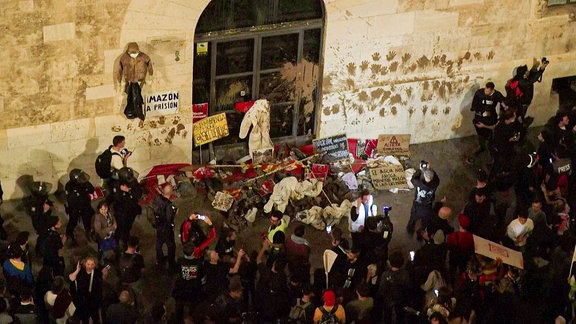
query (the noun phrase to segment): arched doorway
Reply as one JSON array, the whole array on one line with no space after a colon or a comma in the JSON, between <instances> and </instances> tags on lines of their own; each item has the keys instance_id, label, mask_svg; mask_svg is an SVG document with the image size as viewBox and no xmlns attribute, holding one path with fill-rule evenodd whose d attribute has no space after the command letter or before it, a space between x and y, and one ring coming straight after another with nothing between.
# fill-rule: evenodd
<instances>
[{"instance_id":1,"label":"arched doorway","mask_svg":"<svg viewBox=\"0 0 576 324\"><path fill-rule=\"evenodd\" d=\"M316 112L318 108L321 77L321 66L324 20L324 8L322 0L212 0L202 14L195 29L193 80L193 104L208 103L208 115L226 112L231 135L213 143L219 146L244 142L237 137L243 114L236 109L241 103L265 97L271 101L271 137L275 142L313 136L316 130Z\"/></svg>"}]
</instances>

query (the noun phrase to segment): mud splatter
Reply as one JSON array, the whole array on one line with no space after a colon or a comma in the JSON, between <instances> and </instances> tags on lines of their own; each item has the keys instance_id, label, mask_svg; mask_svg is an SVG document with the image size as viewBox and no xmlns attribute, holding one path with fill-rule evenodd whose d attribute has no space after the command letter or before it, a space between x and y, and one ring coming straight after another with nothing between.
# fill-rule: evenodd
<instances>
[{"instance_id":1,"label":"mud splatter","mask_svg":"<svg viewBox=\"0 0 576 324\"><path fill-rule=\"evenodd\" d=\"M394 105L391 109L391 114L395 116L397 113L397 107L395 106Z\"/></svg>"},{"instance_id":2,"label":"mud splatter","mask_svg":"<svg viewBox=\"0 0 576 324\"><path fill-rule=\"evenodd\" d=\"M372 57L373 61L379 61L381 58L381 56L379 52L374 52L376 53L372 54Z\"/></svg>"},{"instance_id":3,"label":"mud splatter","mask_svg":"<svg viewBox=\"0 0 576 324\"><path fill-rule=\"evenodd\" d=\"M348 65L346 67L349 75L354 76L356 73L356 67L355 63L351 62L352 63L348 63Z\"/></svg>"},{"instance_id":4,"label":"mud splatter","mask_svg":"<svg viewBox=\"0 0 576 324\"><path fill-rule=\"evenodd\" d=\"M176 131L179 135L181 131L185 129L185 126L182 124L178 124L176 128Z\"/></svg>"},{"instance_id":5,"label":"mud splatter","mask_svg":"<svg viewBox=\"0 0 576 324\"><path fill-rule=\"evenodd\" d=\"M443 111L444 114L447 115L450 113L451 109L451 107L447 106L446 106Z\"/></svg>"},{"instance_id":6,"label":"mud splatter","mask_svg":"<svg viewBox=\"0 0 576 324\"><path fill-rule=\"evenodd\" d=\"M411 58L413 56L409 53L406 53L402 56L401 61L402 59L402 64L405 65L406 65Z\"/></svg>"},{"instance_id":7,"label":"mud splatter","mask_svg":"<svg viewBox=\"0 0 576 324\"><path fill-rule=\"evenodd\" d=\"M381 117L385 117L386 115L386 110L385 108L381 108L379 111L379 116Z\"/></svg>"},{"instance_id":8,"label":"mud splatter","mask_svg":"<svg viewBox=\"0 0 576 324\"><path fill-rule=\"evenodd\" d=\"M437 106L433 106L433 107L430 112L431 112L432 115L437 115L438 113L438 108Z\"/></svg>"},{"instance_id":9,"label":"mud splatter","mask_svg":"<svg viewBox=\"0 0 576 324\"><path fill-rule=\"evenodd\" d=\"M413 92L412 88L406 88L405 91L406 95L408 98L412 98L413 93L412 90Z\"/></svg>"},{"instance_id":10,"label":"mud splatter","mask_svg":"<svg viewBox=\"0 0 576 324\"><path fill-rule=\"evenodd\" d=\"M170 144L171 144L174 137L176 133L176 129L174 128L172 128L165 139L165 142L169 143Z\"/></svg>"},{"instance_id":11,"label":"mud splatter","mask_svg":"<svg viewBox=\"0 0 576 324\"><path fill-rule=\"evenodd\" d=\"M478 60L482 59L481 58L481 53L479 52L475 52L474 54L474 58Z\"/></svg>"},{"instance_id":12,"label":"mud splatter","mask_svg":"<svg viewBox=\"0 0 576 324\"><path fill-rule=\"evenodd\" d=\"M402 99L401 95L400 94L397 94L393 95L390 99L390 104L396 104L401 103Z\"/></svg>"},{"instance_id":13,"label":"mud splatter","mask_svg":"<svg viewBox=\"0 0 576 324\"><path fill-rule=\"evenodd\" d=\"M463 58L465 60L470 60L472 55L471 54L468 50L464 55Z\"/></svg>"},{"instance_id":14,"label":"mud splatter","mask_svg":"<svg viewBox=\"0 0 576 324\"><path fill-rule=\"evenodd\" d=\"M138 126L140 128L144 128L144 121L140 120Z\"/></svg>"},{"instance_id":15,"label":"mud splatter","mask_svg":"<svg viewBox=\"0 0 576 324\"><path fill-rule=\"evenodd\" d=\"M415 111L414 106L413 108L412 106L408 108L409 117L413 117L411 116L413 115Z\"/></svg>"},{"instance_id":16,"label":"mud splatter","mask_svg":"<svg viewBox=\"0 0 576 324\"><path fill-rule=\"evenodd\" d=\"M155 139L154 139L152 143L154 144L152 145L159 146L161 145L161 141L157 138Z\"/></svg>"},{"instance_id":17,"label":"mud splatter","mask_svg":"<svg viewBox=\"0 0 576 324\"><path fill-rule=\"evenodd\" d=\"M358 100L362 102L364 102L368 101L369 98L367 93L365 92L367 91L361 91L358 96Z\"/></svg>"},{"instance_id":18,"label":"mud splatter","mask_svg":"<svg viewBox=\"0 0 576 324\"><path fill-rule=\"evenodd\" d=\"M323 115L328 116L331 114L331 108L329 107L324 107L323 110Z\"/></svg>"},{"instance_id":19,"label":"mud splatter","mask_svg":"<svg viewBox=\"0 0 576 324\"><path fill-rule=\"evenodd\" d=\"M391 63L389 67L390 72L396 72L398 68L399 64L397 61L395 61Z\"/></svg>"},{"instance_id":20,"label":"mud splatter","mask_svg":"<svg viewBox=\"0 0 576 324\"><path fill-rule=\"evenodd\" d=\"M355 81L352 79L350 78L346 80L346 83L349 89L354 89L355 87Z\"/></svg>"},{"instance_id":21,"label":"mud splatter","mask_svg":"<svg viewBox=\"0 0 576 324\"><path fill-rule=\"evenodd\" d=\"M492 49L487 55L487 60L491 60L494 59L495 55L495 53Z\"/></svg>"},{"instance_id":22,"label":"mud splatter","mask_svg":"<svg viewBox=\"0 0 576 324\"><path fill-rule=\"evenodd\" d=\"M428 107L427 105L423 105L421 109L424 116L425 114L426 116L427 110L428 112Z\"/></svg>"},{"instance_id":23,"label":"mud splatter","mask_svg":"<svg viewBox=\"0 0 576 324\"><path fill-rule=\"evenodd\" d=\"M165 116L160 116L158 119L158 124L163 125L165 124L166 120Z\"/></svg>"},{"instance_id":24,"label":"mud splatter","mask_svg":"<svg viewBox=\"0 0 576 324\"><path fill-rule=\"evenodd\" d=\"M387 61L391 61L396 57L397 53L394 51L389 51L386 55L386 59Z\"/></svg>"},{"instance_id":25,"label":"mud splatter","mask_svg":"<svg viewBox=\"0 0 576 324\"><path fill-rule=\"evenodd\" d=\"M370 69L373 75L374 74L379 74L382 68L382 65L380 64L371 64Z\"/></svg>"},{"instance_id":26,"label":"mud splatter","mask_svg":"<svg viewBox=\"0 0 576 324\"><path fill-rule=\"evenodd\" d=\"M117 126L112 126L111 130L114 132L121 132L122 130L122 128L121 127L116 125Z\"/></svg>"},{"instance_id":27,"label":"mud splatter","mask_svg":"<svg viewBox=\"0 0 576 324\"><path fill-rule=\"evenodd\" d=\"M149 121L149 127L152 128L157 128L157 123L154 121Z\"/></svg>"},{"instance_id":28,"label":"mud splatter","mask_svg":"<svg viewBox=\"0 0 576 324\"><path fill-rule=\"evenodd\" d=\"M417 64L419 68L423 68L427 67L430 63L430 61L426 55L424 55L417 60Z\"/></svg>"}]
</instances>

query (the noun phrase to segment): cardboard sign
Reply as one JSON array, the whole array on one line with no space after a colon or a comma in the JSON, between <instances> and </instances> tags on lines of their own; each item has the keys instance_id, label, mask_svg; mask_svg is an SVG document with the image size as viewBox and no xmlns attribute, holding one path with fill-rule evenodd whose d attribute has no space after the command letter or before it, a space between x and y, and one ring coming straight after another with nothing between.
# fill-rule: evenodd
<instances>
[{"instance_id":1,"label":"cardboard sign","mask_svg":"<svg viewBox=\"0 0 576 324\"><path fill-rule=\"evenodd\" d=\"M313 140L313 145L315 153L322 154L322 160L325 162L332 162L337 161L343 159L347 159L349 156L348 145L348 141L345 134L319 139Z\"/></svg>"},{"instance_id":2,"label":"cardboard sign","mask_svg":"<svg viewBox=\"0 0 576 324\"><path fill-rule=\"evenodd\" d=\"M199 121L193 125L193 133L194 141L196 146L202 145L216 140L225 137L229 135L229 130L228 128L226 115L224 112L219 114L207 117Z\"/></svg>"},{"instance_id":3,"label":"cardboard sign","mask_svg":"<svg viewBox=\"0 0 576 324\"><path fill-rule=\"evenodd\" d=\"M402 165L397 165L389 164L388 166L384 166L375 168L370 168L369 171L373 185L376 190L386 190L396 188L406 188L408 186L404 169Z\"/></svg>"},{"instance_id":4,"label":"cardboard sign","mask_svg":"<svg viewBox=\"0 0 576 324\"><path fill-rule=\"evenodd\" d=\"M377 152L380 154L385 155L406 156L410 156L409 146L410 142L411 134L394 134L392 135L379 135L378 139L377 148Z\"/></svg>"},{"instance_id":5,"label":"cardboard sign","mask_svg":"<svg viewBox=\"0 0 576 324\"><path fill-rule=\"evenodd\" d=\"M231 207L234 201L234 197L233 196L229 194L224 192L218 191L216 194L214 199L212 203L213 208L214 208L221 211L228 211Z\"/></svg>"},{"instance_id":6,"label":"cardboard sign","mask_svg":"<svg viewBox=\"0 0 576 324\"><path fill-rule=\"evenodd\" d=\"M150 117L168 115L176 113L178 111L179 95L179 91L167 91L165 92L155 93L150 95L146 97L146 115Z\"/></svg>"},{"instance_id":7,"label":"cardboard sign","mask_svg":"<svg viewBox=\"0 0 576 324\"><path fill-rule=\"evenodd\" d=\"M522 253L506 247L497 243L490 241L478 236L474 235L473 237L474 241L475 253L494 259L500 258L504 263L515 267L523 270L523 258Z\"/></svg>"},{"instance_id":8,"label":"cardboard sign","mask_svg":"<svg viewBox=\"0 0 576 324\"><path fill-rule=\"evenodd\" d=\"M258 165L267 164L274 162L274 150L273 146L268 148L261 149L252 151L252 164Z\"/></svg>"},{"instance_id":9,"label":"cardboard sign","mask_svg":"<svg viewBox=\"0 0 576 324\"><path fill-rule=\"evenodd\" d=\"M199 104L193 104L193 123L196 123L201 120L207 117L208 115L208 103L203 103Z\"/></svg>"}]
</instances>

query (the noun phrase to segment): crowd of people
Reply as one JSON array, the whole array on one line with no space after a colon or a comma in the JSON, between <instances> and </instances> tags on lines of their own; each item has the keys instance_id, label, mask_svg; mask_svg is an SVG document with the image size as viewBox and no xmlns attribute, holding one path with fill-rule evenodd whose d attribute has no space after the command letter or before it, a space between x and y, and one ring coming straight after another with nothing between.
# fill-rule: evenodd
<instances>
[{"instance_id":1,"label":"crowd of people","mask_svg":"<svg viewBox=\"0 0 576 324\"><path fill-rule=\"evenodd\" d=\"M505 96L490 82L476 93L472 105L480 145L476 157L488 150L492 161L490 168L479 168L463 206L453 206L445 199L435 199L441 180L429 162L423 160L411 181L416 192L405 231L418 241L420 248L415 251L389 250L394 228L388 214L389 208L378 209L371 193L365 189L359 191L348 218L348 228L334 226L327 228L332 241L323 257L324 268L312 269L311 246L306 237L306 224L289 225L295 218L273 209L269 216L269 227L262 233L260 250L249 252L236 245L237 233L229 226L215 227L209 215L193 213L180 224L175 224L178 212L173 185L162 185L151 205L151 223L156 233L156 265L148 268L139 252L140 239L133 235L132 225L142 210L139 201L143 193L134 171L127 165L131 152L125 149L125 137L116 135L112 144L96 161L96 171L103 180L106 193L102 198L81 169L72 170L65 188L68 219L64 234L61 220L55 214L45 186L36 184L26 205L37 237L33 252L29 247L31 233L22 230L4 250L2 264L4 280L0 286L0 323L369 323L520 323L522 308L538 298L543 318L561 323L574 318L576 277L570 273L576 226L569 207L576 194L573 168L576 156L576 110L558 111L540 132L536 146L525 139L530 120L527 114L533 93L533 85L541 76L548 62L543 60L542 65L531 70L521 66L507 84ZM156 273L173 275L175 280L171 294L174 306L172 311L164 301L158 301L144 314L142 276L149 268ZM523 268L475 254L474 235L519 251L523 257ZM80 220L87 239L97 243L97 254L85 256L75 264L64 264L64 248L80 244L73 235ZM41 260L42 268L33 272L34 260ZM176 244L182 245L182 255L176 256ZM7 240L7 234L2 227L0 239ZM179 244L174 233L179 231Z\"/></svg>"}]
</instances>

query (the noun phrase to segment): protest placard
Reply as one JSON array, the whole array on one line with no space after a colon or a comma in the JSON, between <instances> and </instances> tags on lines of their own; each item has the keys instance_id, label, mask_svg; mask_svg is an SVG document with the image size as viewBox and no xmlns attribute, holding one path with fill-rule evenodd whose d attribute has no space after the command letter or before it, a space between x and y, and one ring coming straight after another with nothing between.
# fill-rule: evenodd
<instances>
[{"instance_id":1,"label":"protest placard","mask_svg":"<svg viewBox=\"0 0 576 324\"><path fill-rule=\"evenodd\" d=\"M496 259L500 258L504 263L515 267L523 270L523 258L522 253L506 247L502 245L483 238L475 235L473 237L474 241L475 253L488 257L492 259Z\"/></svg>"},{"instance_id":2,"label":"protest placard","mask_svg":"<svg viewBox=\"0 0 576 324\"><path fill-rule=\"evenodd\" d=\"M402 165L398 165L388 164L389 165L369 169L371 180L373 185L376 190L386 190L396 188L407 188L407 182L404 169Z\"/></svg>"},{"instance_id":3,"label":"protest placard","mask_svg":"<svg viewBox=\"0 0 576 324\"><path fill-rule=\"evenodd\" d=\"M202 145L216 140L225 137L229 135L228 125L225 113L221 113L216 115L210 116L203 119L194 124L193 125L193 133L194 141L196 146Z\"/></svg>"},{"instance_id":4,"label":"protest placard","mask_svg":"<svg viewBox=\"0 0 576 324\"><path fill-rule=\"evenodd\" d=\"M337 161L343 159L347 159L349 156L347 135L343 134L325 138L313 140L314 152L322 155L322 161L327 163Z\"/></svg>"},{"instance_id":5,"label":"protest placard","mask_svg":"<svg viewBox=\"0 0 576 324\"><path fill-rule=\"evenodd\" d=\"M382 134L378 136L377 153L384 155L406 156L410 156L409 146L410 142L411 134L393 134L389 135Z\"/></svg>"}]
</instances>

